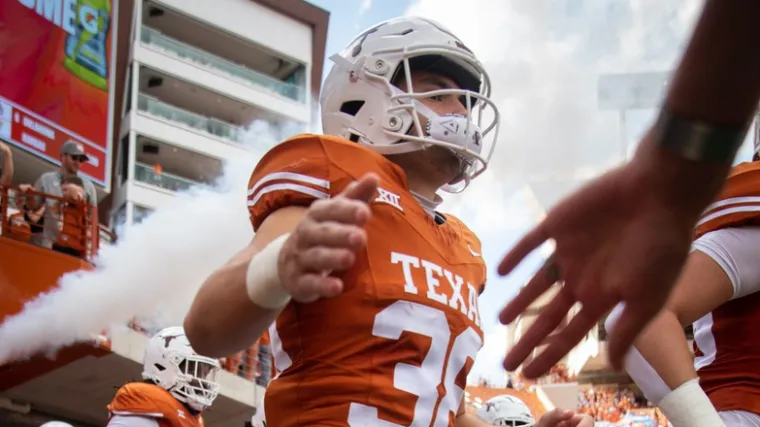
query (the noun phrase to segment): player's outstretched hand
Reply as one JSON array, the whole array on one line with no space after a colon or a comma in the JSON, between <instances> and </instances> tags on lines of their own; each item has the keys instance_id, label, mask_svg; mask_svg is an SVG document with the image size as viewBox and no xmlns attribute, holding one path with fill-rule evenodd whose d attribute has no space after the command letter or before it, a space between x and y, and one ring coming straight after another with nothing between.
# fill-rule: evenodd
<instances>
[{"instance_id":1,"label":"player's outstretched hand","mask_svg":"<svg viewBox=\"0 0 760 427\"><path fill-rule=\"evenodd\" d=\"M511 349L504 362L505 368L510 371L517 369L538 345L549 344L522 371L527 378L535 378L546 372L565 355L620 301L626 302L626 308L615 331L610 337L610 359L614 366L620 367L623 357L638 334L663 306L688 254L693 228L699 215L680 211L678 207L659 195L655 185L642 185L640 165L632 162L596 179L554 207L540 224L521 239L503 259L499 267L499 274L505 275L512 271L527 255L547 240L553 239L556 244L555 253L500 314L500 321L505 324L512 322L556 282L563 285L555 297L543 308L533 324ZM564 329L553 334L576 302L582 307Z\"/></svg>"},{"instance_id":2,"label":"player's outstretched hand","mask_svg":"<svg viewBox=\"0 0 760 427\"><path fill-rule=\"evenodd\" d=\"M532 427L593 427L594 421L592 417L582 414L577 414L570 410L554 409L544 414Z\"/></svg>"},{"instance_id":3,"label":"player's outstretched hand","mask_svg":"<svg viewBox=\"0 0 760 427\"><path fill-rule=\"evenodd\" d=\"M278 269L281 282L288 290L295 301L306 303L325 297L337 296L343 289L343 284L340 278L331 275L332 272L345 271L354 264L357 251L366 245L367 237L363 226L369 221L371 214L369 204L375 197L380 179L374 174L368 174L352 183L339 195L330 199L314 201L306 214L293 231L281 249L278 262Z\"/></svg>"}]
</instances>

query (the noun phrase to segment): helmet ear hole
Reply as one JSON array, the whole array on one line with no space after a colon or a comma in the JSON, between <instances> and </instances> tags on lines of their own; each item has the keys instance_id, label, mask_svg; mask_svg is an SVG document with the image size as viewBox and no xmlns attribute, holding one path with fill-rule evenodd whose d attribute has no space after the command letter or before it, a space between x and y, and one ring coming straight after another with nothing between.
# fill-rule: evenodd
<instances>
[{"instance_id":1,"label":"helmet ear hole","mask_svg":"<svg viewBox=\"0 0 760 427\"><path fill-rule=\"evenodd\" d=\"M348 101L343 103L340 108L341 112L352 116L356 116L361 108L365 105L365 101L359 100L355 100L353 101Z\"/></svg>"}]
</instances>

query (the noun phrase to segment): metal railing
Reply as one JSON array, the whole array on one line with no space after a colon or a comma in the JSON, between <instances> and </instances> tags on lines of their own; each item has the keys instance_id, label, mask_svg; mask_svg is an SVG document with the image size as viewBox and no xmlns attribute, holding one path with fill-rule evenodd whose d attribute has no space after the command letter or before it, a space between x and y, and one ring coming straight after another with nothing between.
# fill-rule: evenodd
<instances>
[{"instance_id":1,"label":"metal railing","mask_svg":"<svg viewBox=\"0 0 760 427\"><path fill-rule=\"evenodd\" d=\"M277 79L215 55L167 36L154 29L143 26L141 33L141 41L147 45L179 58L212 71L220 72L233 79L242 83L266 89L276 94L301 103L305 103L305 88L291 83L281 81Z\"/></svg>"},{"instance_id":2,"label":"metal railing","mask_svg":"<svg viewBox=\"0 0 760 427\"><path fill-rule=\"evenodd\" d=\"M196 130L204 132L216 137L239 143L243 142L243 128L216 119L203 116L164 102L156 98L141 92L138 96L138 110L148 114L187 126Z\"/></svg>"},{"instance_id":3,"label":"metal railing","mask_svg":"<svg viewBox=\"0 0 760 427\"><path fill-rule=\"evenodd\" d=\"M66 253L92 263L101 244L116 242L115 234L97 222L97 206L89 206L79 203L73 203L63 198L30 190L23 192L16 187L0 186L0 237L35 244L33 237L42 237L42 231L48 224L38 225L34 215L26 206L36 207L37 211L56 208L60 214L60 220L63 224L56 236L58 245L63 245L82 254ZM223 368L233 374L266 387L274 373L269 339L265 336L253 345L242 351L220 360ZM93 334L93 344L107 350L110 350L110 339L105 333ZM155 332L142 327L136 319L129 323L129 327L148 336ZM57 221L54 227L59 228Z\"/></svg>"},{"instance_id":4,"label":"metal railing","mask_svg":"<svg viewBox=\"0 0 760 427\"><path fill-rule=\"evenodd\" d=\"M186 190L193 186L200 185L200 183L165 172L158 172L151 166L137 162L135 164L135 179L140 182L146 183L157 187L172 191L179 191Z\"/></svg>"},{"instance_id":5,"label":"metal railing","mask_svg":"<svg viewBox=\"0 0 760 427\"><path fill-rule=\"evenodd\" d=\"M54 250L92 262L97 254L101 236L101 229L98 222L97 207L80 202L76 202L52 195L31 190L22 191L17 187L0 186L0 236Z\"/></svg>"}]
</instances>

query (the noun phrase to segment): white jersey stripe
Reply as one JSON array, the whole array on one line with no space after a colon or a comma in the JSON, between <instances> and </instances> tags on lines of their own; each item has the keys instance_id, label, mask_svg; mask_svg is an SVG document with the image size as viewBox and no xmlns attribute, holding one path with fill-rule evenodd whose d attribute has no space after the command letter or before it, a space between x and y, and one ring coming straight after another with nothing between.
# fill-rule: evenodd
<instances>
[{"instance_id":1,"label":"white jersey stripe","mask_svg":"<svg viewBox=\"0 0 760 427\"><path fill-rule=\"evenodd\" d=\"M707 213L721 207L738 204L756 203L760 203L760 197L754 196L749 196L745 197L735 197L722 200L713 203L707 207L704 211L704 213Z\"/></svg>"},{"instance_id":2,"label":"white jersey stripe","mask_svg":"<svg viewBox=\"0 0 760 427\"><path fill-rule=\"evenodd\" d=\"M731 208L727 208L721 209L702 217L696 226L700 226L705 223L714 219L727 215L735 213L750 212L760 212L760 204L753 204L755 205L739 206Z\"/></svg>"},{"instance_id":3,"label":"white jersey stripe","mask_svg":"<svg viewBox=\"0 0 760 427\"><path fill-rule=\"evenodd\" d=\"M277 172L266 175L257 182L254 187L248 190L248 196L252 196L266 183L277 180L281 180L294 181L303 184L307 184L323 188L328 191L330 187L329 181L298 173L290 172Z\"/></svg>"},{"instance_id":4,"label":"white jersey stripe","mask_svg":"<svg viewBox=\"0 0 760 427\"><path fill-rule=\"evenodd\" d=\"M298 184L286 183L279 183L277 184L271 184L260 189L248 203L249 207L255 206L259 199L266 194L271 192L288 190L297 192L311 196L320 199L326 199L330 198L330 194L313 188Z\"/></svg>"}]
</instances>

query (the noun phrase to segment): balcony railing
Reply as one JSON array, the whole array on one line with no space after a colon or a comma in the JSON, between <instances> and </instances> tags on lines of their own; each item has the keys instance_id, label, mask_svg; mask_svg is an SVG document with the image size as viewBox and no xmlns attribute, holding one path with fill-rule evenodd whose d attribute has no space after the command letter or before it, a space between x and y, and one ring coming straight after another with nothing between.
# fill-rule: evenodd
<instances>
[{"instance_id":1,"label":"balcony railing","mask_svg":"<svg viewBox=\"0 0 760 427\"><path fill-rule=\"evenodd\" d=\"M220 72L233 79L242 83L266 89L279 95L301 103L305 103L304 88L291 83L284 82L248 68L186 44L162 34L156 30L143 26L141 34L141 41L152 48L155 48L180 59L200 66L215 72Z\"/></svg>"},{"instance_id":2,"label":"balcony railing","mask_svg":"<svg viewBox=\"0 0 760 427\"><path fill-rule=\"evenodd\" d=\"M243 143L243 129L222 121L200 115L166 103L146 94L138 94L138 109L142 112L180 124L184 125L209 134L216 137L235 142Z\"/></svg>"},{"instance_id":3,"label":"balcony railing","mask_svg":"<svg viewBox=\"0 0 760 427\"><path fill-rule=\"evenodd\" d=\"M91 262L95 259L101 240L101 227L98 225L97 207L68 199L30 190L23 192L19 188L0 186L0 236L50 249Z\"/></svg>"},{"instance_id":4,"label":"balcony railing","mask_svg":"<svg viewBox=\"0 0 760 427\"><path fill-rule=\"evenodd\" d=\"M177 191L186 190L193 186L199 185L200 183L168 173L156 171L152 166L140 163L135 163L135 179L140 182L146 183L157 187L172 191Z\"/></svg>"}]
</instances>

